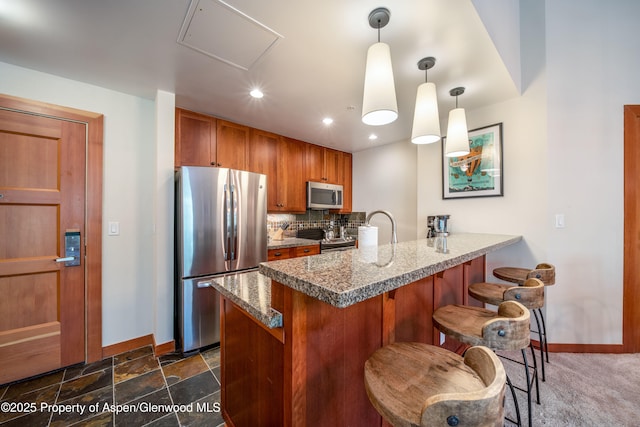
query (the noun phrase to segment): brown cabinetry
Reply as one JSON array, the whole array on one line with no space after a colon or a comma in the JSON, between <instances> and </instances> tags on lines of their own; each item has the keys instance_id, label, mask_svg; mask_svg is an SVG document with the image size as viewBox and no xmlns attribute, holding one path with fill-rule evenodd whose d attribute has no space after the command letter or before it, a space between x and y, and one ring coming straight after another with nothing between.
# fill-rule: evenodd
<instances>
[{"instance_id":1,"label":"brown cabinetry","mask_svg":"<svg viewBox=\"0 0 640 427\"><path fill-rule=\"evenodd\" d=\"M268 261L272 261L277 260L293 258L305 256L315 255L320 253L320 244L314 245L309 245L286 248L278 249L268 249Z\"/></svg>"},{"instance_id":2,"label":"brown cabinetry","mask_svg":"<svg viewBox=\"0 0 640 427\"><path fill-rule=\"evenodd\" d=\"M343 185L343 208L338 211L340 213L350 213L352 210L352 154L312 144L306 144L305 151L305 181L323 182L327 183Z\"/></svg>"},{"instance_id":3,"label":"brown cabinetry","mask_svg":"<svg viewBox=\"0 0 640 427\"><path fill-rule=\"evenodd\" d=\"M303 174L303 165L304 143L288 138L252 128L247 157L247 169L253 172L267 174L268 196L268 202L267 211L272 212L305 212L306 208L305 197L305 182Z\"/></svg>"},{"instance_id":4,"label":"brown cabinetry","mask_svg":"<svg viewBox=\"0 0 640 427\"><path fill-rule=\"evenodd\" d=\"M328 148L319 146L312 144L306 144L305 151L305 169L306 181L324 182L334 184L342 184L343 178L343 161L342 152Z\"/></svg>"},{"instance_id":5,"label":"brown cabinetry","mask_svg":"<svg viewBox=\"0 0 640 427\"><path fill-rule=\"evenodd\" d=\"M249 140L250 128L245 126L218 119L216 125L217 145L217 166L234 169L246 170L246 153Z\"/></svg>"},{"instance_id":6,"label":"brown cabinetry","mask_svg":"<svg viewBox=\"0 0 640 427\"><path fill-rule=\"evenodd\" d=\"M342 153L342 164L343 172L342 176L343 194L343 208L338 212L343 213L352 213L352 153Z\"/></svg>"},{"instance_id":7,"label":"brown cabinetry","mask_svg":"<svg viewBox=\"0 0 640 427\"><path fill-rule=\"evenodd\" d=\"M230 301L223 298L221 389L223 414L230 425L327 426L357 425L380 426L385 424L368 399L364 385L364 364L375 350L390 343L403 341L439 344L439 334L434 334L432 314L435 309L445 304L462 303L462 291L467 280L483 280L479 273L484 270L485 256L476 259L344 308L338 308L272 280L271 304L274 309L282 313L285 320L282 328L268 330ZM255 360L260 360L260 369L247 370L245 366L253 366ZM459 349L456 342L446 341L442 346ZM260 404L247 406L247 398Z\"/></svg>"},{"instance_id":8,"label":"brown cabinetry","mask_svg":"<svg viewBox=\"0 0 640 427\"><path fill-rule=\"evenodd\" d=\"M246 151L248 142L249 128L202 114L178 108L176 114L175 166L214 166L245 170L246 166Z\"/></svg>"},{"instance_id":9,"label":"brown cabinetry","mask_svg":"<svg viewBox=\"0 0 640 427\"><path fill-rule=\"evenodd\" d=\"M267 175L268 189L268 212L302 213L306 212L306 181L312 181L339 184L344 186L343 207L338 213L347 213L352 211L352 154L312 144L183 109L176 107L175 166L212 166L251 171Z\"/></svg>"},{"instance_id":10,"label":"brown cabinetry","mask_svg":"<svg viewBox=\"0 0 640 427\"><path fill-rule=\"evenodd\" d=\"M216 127L216 119L205 115L181 109L176 109L175 122L175 166L217 166L216 149L217 142Z\"/></svg>"}]
</instances>

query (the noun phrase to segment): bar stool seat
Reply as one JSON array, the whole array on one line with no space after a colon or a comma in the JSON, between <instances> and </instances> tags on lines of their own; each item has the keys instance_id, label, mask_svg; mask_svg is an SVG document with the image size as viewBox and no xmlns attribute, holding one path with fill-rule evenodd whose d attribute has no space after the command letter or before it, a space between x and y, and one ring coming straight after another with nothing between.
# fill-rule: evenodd
<instances>
[{"instance_id":1,"label":"bar stool seat","mask_svg":"<svg viewBox=\"0 0 640 427\"><path fill-rule=\"evenodd\" d=\"M534 356L533 379L530 375L526 354L527 347L531 347L530 340L530 314L528 309L517 301L505 301L499 304L497 312L480 307L457 305L448 305L438 308L433 314L434 326L441 332L458 340L463 343L474 346L485 346L495 351L500 350L512 351L520 350L522 355L527 385L526 389L528 402L529 426L532 426L532 389L534 380L539 404L539 397L536 360ZM514 387L507 376L507 381L511 390L518 419L516 424L521 425L518 405Z\"/></svg>"},{"instance_id":2,"label":"bar stool seat","mask_svg":"<svg viewBox=\"0 0 640 427\"><path fill-rule=\"evenodd\" d=\"M457 426L502 426L504 413L503 402L506 377L503 365L497 356L488 348L479 346L469 348L463 357L442 348L422 343L409 343L404 342L390 344L379 349L366 361L364 375L366 391L372 404L383 417L394 426Z\"/></svg>"},{"instance_id":3,"label":"bar stool seat","mask_svg":"<svg viewBox=\"0 0 640 427\"><path fill-rule=\"evenodd\" d=\"M516 301L529 309L537 309L544 306L544 283L538 279L532 278L525 281L522 286L486 282L472 283L468 288L469 295L478 300L485 303L498 306L505 301Z\"/></svg>"},{"instance_id":4,"label":"bar stool seat","mask_svg":"<svg viewBox=\"0 0 640 427\"><path fill-rule=\"evenodd\" d=\"M555 284L555 266L548 263L538 263L534 269L521 268L517 267L499 267L494 269L492 273L497 278L512 283L523 285L527 279L536 278L543 282L545 286L550 286ZM542 362L543 382L545 379L544 366L545 360L549 363L549 354L547 336L546 324L542 307L533 310L536 322L541 321L542 328L538 327L538 332L540 339L540 349L544 358ZM540 318L538 321L538 314Z\"/></svg>"},{"instance_id":5,"label":"bar stool seat","mask_svg":"<svg viewBox=\"0 0 640 427\"><path fill-rule=\"evenodd\" d=\"M553 265L546 263L540 263L533 269L514 267L498 267L493 270L493 274L495 277L505 281L522 285L528 278L536 278L542 281L547 286L555 284L555 268Z\"/></svg>"}]
</instances>

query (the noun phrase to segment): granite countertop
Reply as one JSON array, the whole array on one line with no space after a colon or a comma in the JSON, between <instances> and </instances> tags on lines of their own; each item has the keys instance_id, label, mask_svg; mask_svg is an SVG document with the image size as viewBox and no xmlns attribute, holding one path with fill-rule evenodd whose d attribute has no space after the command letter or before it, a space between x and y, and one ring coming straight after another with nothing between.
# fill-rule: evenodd
<instances>
[{"instance_id":1,"label":"granite countertop","mask_svg":"<svg viewBox=\"0 0 640 427\"><path fill-rule=\"evenodd\" d=\"M274 261L260 264L259 271L272 279L312 297L337 307L346 307L416 281L491 252L516 243L521 240L522 236L487 234L460 233L451 235L446 238L435 238L360 248L355 250L331 252L312 256ZM442 252L443 245L448 249L446 253Z\"/></svg>"},{"instance_id":2,"label":"granite countertop","mask_svg":"<svg viewBox=\"0 0 640 427\"><path fill-rule=\"evenodd\" d=\"M315 240L302 238L292 237L286 237L282 240L277 240L269 239L268 244L268 249L281 249L293 247L305 246L312 245L316 245L320 243L320 240Z\"/></svg>"},{"instance_id":3,"label":"granite countertop","mask_svg":"<svg viewBox=\"0 0 640 427\"><path fill-rule=\"evenodd\" d=\"M271 308L271 279L255 271L251 272L241 273L221 277L214 280L214 288L219 291L222 295L246 311L256 319L269 328L275 328L282 327L282 314Z\"/></svg>"}]
</instances>

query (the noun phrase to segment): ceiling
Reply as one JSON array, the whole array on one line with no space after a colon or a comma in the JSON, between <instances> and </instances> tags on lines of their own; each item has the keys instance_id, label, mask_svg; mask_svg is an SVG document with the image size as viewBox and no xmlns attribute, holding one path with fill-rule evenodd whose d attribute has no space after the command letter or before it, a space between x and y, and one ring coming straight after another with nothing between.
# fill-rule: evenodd
<instances>
[{"instance_id":1,"label":"ceiling","mask_svg":"<svg viewBox=\"0 0 640 427\"><path fill-rule=\"evenodd\" d=\"M502 101L519 95L516 87L470 0L396 0L383 3L378 0L334 0L312 1L268 0L179 0L0 0L0 61L151 99L158 89L176 94L176 105L305 141L351 152L410 139L417 85L425 81L425 73L417 69L417 61L426 56L436 57L436 63L427 76L437 85L442 132L446 133L446 113L456 105L448 90L458 86L466 86L466 91L459 99L459 106L472 109ZM374 8L386 6L391 12L390 23L380 31L381 41L390 45L400 117L390 125L371 127L360 122L366 49L377 40L377 31L369 26L368 15ZM218 50L235 62L244 64L245 70L177 42L182 34L190 45ZM185 19L191 11L196 24L187 32L181 32ZM263 99L252 99L247 92L258 86L264 93ZM321 120L327 116L334 119L333 125L325 126ZM377 141L368 140L371 133L377 134Z\"/></svg>"}]
</instances>

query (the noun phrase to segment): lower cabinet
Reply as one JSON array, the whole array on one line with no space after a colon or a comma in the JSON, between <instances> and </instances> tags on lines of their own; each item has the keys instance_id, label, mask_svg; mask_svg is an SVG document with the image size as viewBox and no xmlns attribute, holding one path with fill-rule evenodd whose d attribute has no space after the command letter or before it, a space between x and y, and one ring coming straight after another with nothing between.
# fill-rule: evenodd
<instances>
[{"instance_id":1,"label":"lower cabinet","mask_svg":"<svg viewBox=\"0 0 640 427\"><path fill-rule=\"evenodd\" d=\"M315 255L320 253L320 248L319 244L315 245L309 245L278 249L268 249L268 261L272 261L276 260L294 258L298 257L305 256Z\"/></svg>"},{"instance_id":2,"label":"lower cabinet","mask_svg":"<svg viewBox=\"0 0 640 427\"><path fill-rule=\"evenodd\" d=\"M271 307L284 315L282 328L269 329L233 303L222 297L221 370L221 391L223 415L228 425L268 427L273 426L293 427L300 426L386 426L368 399L364 385L364 364L375 350L392 342L413 341L439 345L440 338L433 326L432 315L434 310L445 304L462 304L465 299L464 292L469 282L485 279L479 275L484 269L485 260L484 256L344 308L335 307L273 280L271 290ZM280 252L280 257L289 256L308 247L303 247L270 250ZM444 340L443 347L461 350L458 342Z\"/></svg>"}]
</instances>

